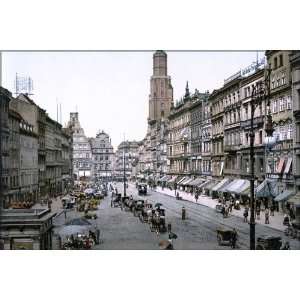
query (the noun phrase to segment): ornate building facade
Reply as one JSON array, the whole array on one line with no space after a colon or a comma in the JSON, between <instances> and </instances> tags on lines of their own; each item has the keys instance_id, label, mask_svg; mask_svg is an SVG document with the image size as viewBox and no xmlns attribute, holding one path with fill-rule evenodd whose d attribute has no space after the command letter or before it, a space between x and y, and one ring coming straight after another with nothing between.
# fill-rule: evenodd
<instances>
[{"instance_id":1,"label":"ornate building facade","mask_svg":"<svg viewBox=\"0 0 300 300\"><path fill-rule=\"evenodd\" d=\"M113 158L114 154L113 147L111 143L111 140L108 134L103 131L99 131L95 138L90 138L90 142L92 154L92 171L91 176L96 179L100 179L106 181L111 180L113 171Z\"/></svg>"},{"instance_id":2,"label":"ornate building facade","mask_svg":"<svg viewBox=\"0 0 300 300\"><path fill-rule=\"evenodd\" d=\"M85 180L91 178L92 164L92 154L91 147L89 141L84 132L84 130L80 125L78 112L70 113L70 119L68 125L69 130L72 132L73 148L73 170L74 176L76 180Z\"/></svg>"}]
</instances>

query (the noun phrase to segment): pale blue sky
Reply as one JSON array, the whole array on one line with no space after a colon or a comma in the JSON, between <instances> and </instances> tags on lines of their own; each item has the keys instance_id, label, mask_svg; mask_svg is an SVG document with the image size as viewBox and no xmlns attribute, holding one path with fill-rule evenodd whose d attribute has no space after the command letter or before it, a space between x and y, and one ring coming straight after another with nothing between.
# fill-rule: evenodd
<instances>
[{"instance_id":1,"label":"pale blue sky","mask_svg":"<svg viewBox=\"0 0 300 300\"><path fill-rule=\"evenodd\" d=\"M62 105L62 119L64 124L68 121L70 112L75 111L77 106L81 123L87 136L94 136L98 130L105 130L111 137L114 148L122 141L124 131L127 139L141 140L145 135L147 127L148 107L148 100L150 89L150 77L152 73L152 58L153 52L5 52L2 58L3 86L12 91L14 90L14 81L16 72L21 76L30 76L34 83L34 93L32 97L37 104L46 109L48 113L52 118L56 119L56 97ZM180 98L184 92L187 79L192 92L196 88L200 91L211 90L221 87L225 79L256 60L256 52L242 52L168 52L168 72L171 77L174 93L174 100ZM259 57L263 56L264 52L259 52Z\"/></svg>"}]
</instances>

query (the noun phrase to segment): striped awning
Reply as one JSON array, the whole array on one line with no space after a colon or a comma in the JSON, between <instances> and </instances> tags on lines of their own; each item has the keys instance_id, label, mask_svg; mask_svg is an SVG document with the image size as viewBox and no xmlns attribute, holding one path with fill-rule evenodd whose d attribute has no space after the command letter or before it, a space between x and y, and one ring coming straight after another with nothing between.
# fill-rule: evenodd
<instances>
[{"instance_id":1,"label":"striped awning","mask_svg":"<svg viewBox=\"0 0 300 300\"><path fill-rule=\"evenodd\" d=\"M204 188L204 189L209 190L211 190L215 185L219 183L219 182L215 180L210 180L212 181L208 183Z\"/></svg>"},{"instance_id":2,"label":"striped awning","mask_svg":"<svg viewBox=\"0 0 300 300\"><path fill-rule=\"evenodd\" d=\"M177 183L178 185L182 185L180 184L185 181L187 177L183 176L185 177L180 177L182 178L178 180Z\"/></svg>"},{"instance_id":3,"label":"striped awning","mask_svg":"<svg viewBox=\"0 0 300 300\"><path fill-rule=\"evenodd\" d=\"M230 183L230 179L229 178L225 178L211 189L213 190L211 191L217 191L226 185Z\"/></svg>"},{"instance_id":4,"label":"striped awning","mask_svg":"<svg viewBox=\"0 0 300 300\"><path fill-rule=\"evenodd\" d=\"M181 183L181 185L186 186L191 184L189 183L193 181L193 178L187 178L186 180Z\"/></svg>"},{"instance_id":5,"label":"striped awning","mask_svg":"<svg viewBox=\"0 0 300 300\"><path fill-rule=\"evenodd\" d=\"M243 193L241 192L243 192L250 188L250 181L248 180L244 180L244 182L238 189L233 192L234 194L238 194L239 195Z\"/></svg>"},{"instance_id":6,"label":"striped awning","mask_svg":"<svg viewBox=\"0 0 300 300\"><path fill-rule=\"evenodd\" d=\"M284 191L275 197L274 200L275 201L279 202L288 200L290 197L295 195L296 194L294 190L286 190Z\"/></svg>"},{"instance_id":7,"label":"striped awning","mask_svg":"<svg viewBox=\"0 0 300 300\"><path fill-rule=\"evenodd\" d=\"M273 198L277 196L276 188L277 184L278 183L274 180L266 179L256 188L255 192L255 196L258 198L266 198L271 197Z\"/></svg>"}]
</instances>

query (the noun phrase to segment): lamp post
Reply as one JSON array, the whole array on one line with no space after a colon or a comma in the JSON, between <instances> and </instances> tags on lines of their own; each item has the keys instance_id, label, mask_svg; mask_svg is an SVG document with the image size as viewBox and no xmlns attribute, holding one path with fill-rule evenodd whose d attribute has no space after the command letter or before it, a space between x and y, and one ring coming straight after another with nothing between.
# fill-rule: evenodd
<instances>
[{"instance_id":1,"label":"lamp post","mask_svg":"<svg viewBox=\"0 0 300 300\"><path fill-rule=\"evenodd\" d=\"M271 112L270 109L270 77L271 69L269 66L266 70L265 80L257 82L253 89L250 103L251 109L250 132L249 137L250 135L250 250L255 250L255 210L254 187L255 174L254 167L254 140L255 136L254 129L254 113L257 106L262 103L263 99L267 101L267 112L265 124L265 129L267 137L272 136L274 129L273 129Z\"/></svg>"}]
</instances>

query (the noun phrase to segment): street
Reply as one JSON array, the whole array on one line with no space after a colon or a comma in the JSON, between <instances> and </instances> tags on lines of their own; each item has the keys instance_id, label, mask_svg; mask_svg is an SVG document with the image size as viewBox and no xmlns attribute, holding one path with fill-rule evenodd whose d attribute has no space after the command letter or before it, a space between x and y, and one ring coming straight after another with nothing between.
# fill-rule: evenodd
<instances>
[{"instance_id":1,"label":"street","mask_svg":"<svg viewBox=\"0 0 300 300\"><path fill-rule=\"evenodd\" d=\"M199 250L203 249L207 250L220 249L227 250L231 247L224 245L218 245L217 238L216 229L220 227L231 229L236 228L238 235L238 249L249 249L249 224L243 222L242 218L235 216L231 216L225 219L213 209L200 204L192 203L187 201L177 200L173 197L161 194L150 189L147 196L138 196L136 188L130 184L127 190L127 195L131 195L135 198L145 199L154 204L158 202L163 204L166 211L166 223L171 223L172 230L178 237L174 242L174 248L178 250ZM139 219L132 214L132 212L122 210L118 207L114 208L110 206L110 195L102 200L98 210L96 211L98 219L90 221L100 229L101 243L92 249L113 250L154 250L159 249L158 244L160 240L167 239L167 234L158 234L151 232L147 223L141 223ZM281 236L284 241L289 241L292 249L300 249L300 241L288 238L280 231L260 224L256 224L256 237L263 235L268 235ZM66 221L79 216L84 214L73 210L67 212L67 220L66 220L63 213L54 220L56 234ZM186 208L187 218L184 222L181 218L181 210L183 206ZM123 184L118 182L117 187L119 191L123 191Z\"/></svg>"}]
</instances>

